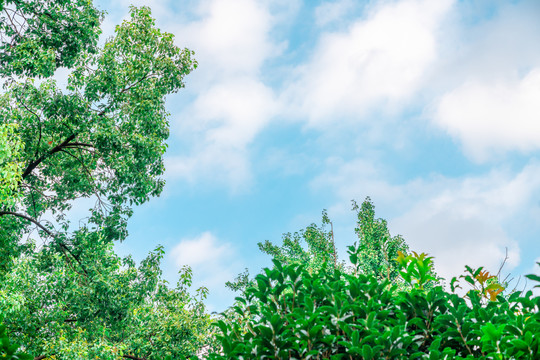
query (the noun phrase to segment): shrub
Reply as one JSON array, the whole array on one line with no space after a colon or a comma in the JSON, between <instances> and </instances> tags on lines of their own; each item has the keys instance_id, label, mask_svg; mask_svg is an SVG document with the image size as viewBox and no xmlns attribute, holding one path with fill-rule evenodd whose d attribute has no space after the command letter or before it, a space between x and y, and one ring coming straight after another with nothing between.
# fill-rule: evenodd
<instances>
[{"instance_id":1,"label":"shrub","mask_svg":"<svg viewBox=\"0 0 540 360\"><path fill-rule=\"evenodd\" d=\"M226 318L217 322L221 332L218 338L222 348L220 353L210 354L209 359L477 359L540 359L540 298L530 291L526 293L515 292L505 297L492 286L487 292L489 275L481 269L475 270L468 268L469 274L462 277L476 287L463 298L438 286L428 288L421 285L430 279L425 269L420 269L430 258L417 254L413 257L402 257L401 277L412 286L407 290L402 290L387 280L378 281L374 276L348 274L337 269L327 270L323 268L317 273L311 273L299 264L283 265L274 259L274 267L256 276L256 285L246 289L233 308L236 315L233 322ZM534 274L529 279L540 281Z\"/></svg>"}]
</instances>

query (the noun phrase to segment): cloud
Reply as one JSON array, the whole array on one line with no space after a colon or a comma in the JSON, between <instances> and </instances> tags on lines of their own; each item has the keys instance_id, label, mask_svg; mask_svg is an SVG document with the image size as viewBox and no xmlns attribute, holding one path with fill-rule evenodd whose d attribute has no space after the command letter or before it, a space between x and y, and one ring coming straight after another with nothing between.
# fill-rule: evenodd
<instances>
[{"instance_id":1,"label":"cloud","mask_svg":"<svg viewBox=\"0 0 540 360\"><path fill-rule=\"evenodd\" d=\"M349 162L339 162L328 165L324 173L314 180L312 184L314 190L334 191L339 204L329 208L332 213L345 214L344 204L348 205L350 199L362 200L367 195L371 196L380 213L381 209L391 216L386 216L393 234L402 234L413 251L426 252L435 257L436 268L439 274L448 279L462 273L465 265L476 267L483 266L492 271L496 271L505 254L505 247L509 249L509 258L506 268L510 270L520 264L519 235L509 231L509 224L519 222L521 217L527 217L538 205L536 200L540 194L540 165L532 162L516 174L504 169L491 171L482 175L459 178L450 178L439 176L416 179L403 184L393 184L384 180L386 176L383 169L363 160L356 160Z\"/></svg>"},{"instance_id":2,"label":"cloud","mask_svg":"<svg viewBox=\"0 0 540 360\"><path fill-rule=\"evenodd\" d=\"M214 184L222 182L237 190L250 182L251 174L247 150L252 141L268 123L276 111L277 106L272 91L260 82L247 77L237 79L233 82L217 83L198 95L190 109L180 116L184 121L179 121L178 131L184 134L189 133L198 140L193 144L189 155L166 157L167 176L171 179L181 178L190 182L194 182L203 179L210 179Z\"/></svg>"},{"instance_id":3,"label":"cloud","mask_svg":"<svg viewBox=\"0 0 540 360\"><path fill-rule=\"evenodd\" d=\"M193 271L193 287L194 289L204 286L210 291L206 303L210 311L223 311L222 304L232 304L235 294L224 286L225 282L233 280L243 269L236 260L238 256L237 252L231 244L218 239L215 235L210 232L204 232L196 237L181 239L173 248L170 252L169 258L173 261L175 266L179 269L185 265L189 265Z\"/></svg>"},{"instance_id":4,"label":"cloud","mask_svg":"<svg viewBox=\"0 0 540 360\"><path fill-rule=\"evenodd\" d=\"M231 255L232 254L232 250L229 244L220 244L215 236L209 232L203 232L200 236L193 238L181 240L171 251L171 255L178 266L188 265L193 267L201 265L205 265L214 264L220 260Z\"/></svg>"},{"instance_id":5,"label":"cloud","mask_svg":"<svg viewBox=\"0 0 540 360\"><path fill-rule=\"evenodd\" d=\"M346 32L323 33L311 59L308 63L297 68L295 78L283 95L283 99L290 99L289 104L292 110L300 117L307 116L311 125L319 125L340 119L340 115L363 116L376 105L396 106L411 98L421 86L424 75L437 56L437 32L454 1L403 0L398 2L383 2L373 7L366 19L357 20Z\"/></svg>"},{"instance_id":6,"label":"cloud","mask_svg":"<svg viewBox=\"0 0 540 360\"><path fill-rule=\"evenodd\" d=\"M438 103L433 120L452 135L460 139L467 154L477 161L482 161L510 150L517 150L524 153L528 153L540 149L540 87L540 68L536 68L518 81L469 82L445 94Z\"/></svg>"},{"instance_id":7,"label":"cloud","mask_svg":"<svg viewBox=\"0 0 540 360\"><path fill-rule=\"evenodd\" d=\"M248 0L214 0L207 2L200 2L197 12L201 19L181 26L180 31L176 32L180 36L179 40L184 39L182 45L187 46L196 52L203 72L209 75L217 76L222 79L233 77L239 74L257 74L262 64L266 59L279 53L281 45L272 40L269 33L273 26L274 20L267 6L260 1ZM208 80L213 82L213 78Z\"/></svg>"},{"instance_id":8,"label":"cloud","mask_svg":"<svg viewBox=\"0 0 540 360\"><path fill-rule=\"evenodd\" d=\"M215 0L207 2L200 2L196 12L198 19L177 25L172 29L178 36L178 43L195 51L199 67L189 76L187 92L194 99L187 106L180 109L172 123L173 135L183 141L187 138L192 145L187 155L174 155L167 158L167 175L170 180L181 179L196 182L208 180L213 184L224 183L236 191L247 188L252 178L248 148L254 139L268 123L279 108L273 91L260 77L264 62L282 51L283 45L272 39L270 33L277 21L275 16L270 13L269 3L252 0Z\"/></svg>"}]
</instances>

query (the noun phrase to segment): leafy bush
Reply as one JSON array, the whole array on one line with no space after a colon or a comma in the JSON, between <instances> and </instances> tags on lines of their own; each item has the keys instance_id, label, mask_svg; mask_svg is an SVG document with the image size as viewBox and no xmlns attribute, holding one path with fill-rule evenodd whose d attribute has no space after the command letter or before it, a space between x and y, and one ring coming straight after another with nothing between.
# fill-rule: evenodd
<instances>
[{"instance_id":1,"label":"leafy bush","mask_svg":"<svg viewBox=\"0 0 540 360\"><path fill-rule=\"evenodd\" d=\"M540 317L539 313L540 297L527 293L514 292L508 296L496 295L487 299L482 291L487 289L486 274L482 269L472 270L464 279L476 286L465 298L444 290L440 285L426 290L421 283L429 280L428 271L419 271L418 264L427 258L418 256L407 259L401 269L401 275L416 285L409 290L400 290L386 279L379 281L372 275L348 274L336 269L311 273L298 264L283 265L274 259L274 268L256 276L256 285L247 289L234 308L237 315L234 321L220 320L218 325L222 332L218 337L222 347L221 352L210 355L210 359L466 359L484 358L493 359L540 359ZM530 279L539 281L540 278L530 275Z\"/></svg>"}]
</instances>

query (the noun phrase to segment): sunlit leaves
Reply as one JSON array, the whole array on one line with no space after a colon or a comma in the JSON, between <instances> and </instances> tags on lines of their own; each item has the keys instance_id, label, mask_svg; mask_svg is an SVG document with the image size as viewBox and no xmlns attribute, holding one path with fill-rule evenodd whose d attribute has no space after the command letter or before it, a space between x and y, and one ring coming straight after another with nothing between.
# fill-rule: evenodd
<instances>
[{"instance_id":1,"label":"sunlit leaves","mask_svg":"<svg viewBox=\"0 0 540 360\"><path fill-rule=\"evenodd\" d=\"M427 256L425 253L418 254L413 251L411 255L406 255L402 252L398 250L398 257L394 260L400 265L400 270L399 272L403 280L412 287L422 290L427 284L436 282L439 280L432 274L434 273L432 257Z\"/></svg>"},{"instance_id":2,"label":"sunlit leaves","mask_svg":"<svg viewBox=\"0 0 540 360\"><path fill-rule=\"evenodd\" d=\"M354 245L348 247L348 253L355 272L375 276L380 280L384 279L394 281L398 276L398 266L394 260L398 255L398 251L405 252L408 250L408 246L400 235L395 236L391 236L385 220L375 218L375 208L369 196L359 207L355 201L353 201L353 210L357 212L357 225L355 231L359 239Z\"/></svg>"},{"instance_id":3,"label":"sunlit leaves","mask_svg":"<svg viewBox=\"0 0 540 360\"><path fill-rule=\"evenodd\" d=\"M22 163L20 160L20 153L22 148L22 144L20 140L14 132L17 124L0 124L0 206L10 207L16 203L18 195L17 189L21 180L22 170Z\"/></svg>"}]
</instances>

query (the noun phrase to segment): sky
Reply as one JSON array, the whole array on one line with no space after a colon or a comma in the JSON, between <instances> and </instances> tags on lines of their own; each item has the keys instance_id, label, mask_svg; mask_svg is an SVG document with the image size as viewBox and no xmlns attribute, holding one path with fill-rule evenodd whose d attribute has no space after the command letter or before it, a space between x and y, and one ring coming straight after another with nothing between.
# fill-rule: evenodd
<instances>
[{"instance_id":1,"label":"sky","mask_svg":"<svg viewBox=\"0 0 540 360\"><path fill-rule=\"evenodd\" d=\"M247 267L253 275L272 262L258 250L257 243L269 240L280 245L283 233L298 231L313 223L320 224L322 209L327 209L333 224L339 256L346 260L346 246L355 242L355 216L350 203L370 196L376 208L376 216L387 220L392 235L402 234L412 250L433 255L437 273L448 279L462 274L466 264L496 272L508 249L508 258L502 272L516 276L539 271L540 256L540 1L487 0L469 1L448 0L312 1L290 0L99 0L96 7L106 11L103 39L113 34L114 26L127 18L130 4L149 6L159 28L174 35L176 45L194 50L199 67L185 79L186 88L167 98L171 133L165 158L167 183L163 194L136 208L128 228L130 236L115 248L122 255L132 254L138 262L159 245L164 245L163 275L173 286L183 265L193 267L194 287L205 286L211 291L206 302L210 311L224 311L237 295L223 286Z\"/></svg>"}]
</instances>

